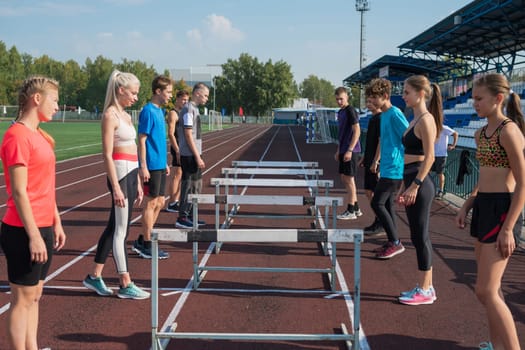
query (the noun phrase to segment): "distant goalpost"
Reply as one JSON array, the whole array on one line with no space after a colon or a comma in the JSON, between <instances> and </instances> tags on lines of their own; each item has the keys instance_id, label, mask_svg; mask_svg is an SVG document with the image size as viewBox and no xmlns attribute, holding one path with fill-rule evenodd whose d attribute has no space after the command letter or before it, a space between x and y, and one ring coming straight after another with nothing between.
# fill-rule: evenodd
<instances>
[{"instance_id":1,"label":"distant goalpost","mask_svg":"<svg viewBox=\"0 0 525 350\"><path fill-rule=\"evenodd\" d=\"M210 131L217 130L221 130L223 129L222 124L222 114L216 111L210 110L208 115L209 119L209 129Z\"/></svg>"}]
</instances>

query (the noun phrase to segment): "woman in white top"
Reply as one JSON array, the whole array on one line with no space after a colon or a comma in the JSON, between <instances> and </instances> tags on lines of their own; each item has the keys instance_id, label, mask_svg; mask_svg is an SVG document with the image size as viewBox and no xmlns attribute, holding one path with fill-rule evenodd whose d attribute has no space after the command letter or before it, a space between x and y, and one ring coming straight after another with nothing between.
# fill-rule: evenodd
<instances>
[{"instance_id":1,"label":"woman in white top","mask_svg":"<svg viewBox=\"0 0 525 350\"><path fill-rule=\"evenodd\" d=\"M103 156L107 174L107 184L112 196L112 206L108 223L99 240L95 257L95 264L93 272L84 279L83 284L88 288L103 296L113 295L113 291L106 286L101 275L106 260L111 249L119 277L120 285L117 296L121 298L140 299L146 299L151 295L135 285L131 280L128 267L126 244L132 212L132 208L135 201L141 203L143 196L143 191L139 181L137 148L136 141L136 131L133 125L131 117L125 110L137 101L140 86L140 82L134 74L115 71L109 77L102 119L102 134Z\"/></svg>"}]
</instances>

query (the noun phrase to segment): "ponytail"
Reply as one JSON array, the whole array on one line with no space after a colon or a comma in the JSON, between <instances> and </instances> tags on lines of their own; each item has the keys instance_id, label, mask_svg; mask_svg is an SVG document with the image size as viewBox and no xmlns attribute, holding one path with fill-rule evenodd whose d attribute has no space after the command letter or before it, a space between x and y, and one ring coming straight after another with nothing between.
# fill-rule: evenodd
<instances>
[{"instance_id":1,"label":"ponytail","mask_svg":"<svg viewBox=\"0 0 525 350\"><path fill-rule=\"evenodd\" d=\"M521 104L519 95L513 92L512 91L509 95L507 103L506 110L507 117L517 124L522 133L525 135L525 124L524 117L523 113L521 109Z\"/></svg>"},{"instance_id":2,"label":"ponytail","mask_svg":"<svg viewBox=\"0 0 525 350\"><path fill-rule=\"evenodd\" d=\"M433 115L436 126L436 136L438 139L443 127L443 123L444 119L442 106L443 106L441 93L439 85L435 83L431 83L432 90L432 94L430 98L428 108L430 113Z\"/></svg>"}]
</instances>

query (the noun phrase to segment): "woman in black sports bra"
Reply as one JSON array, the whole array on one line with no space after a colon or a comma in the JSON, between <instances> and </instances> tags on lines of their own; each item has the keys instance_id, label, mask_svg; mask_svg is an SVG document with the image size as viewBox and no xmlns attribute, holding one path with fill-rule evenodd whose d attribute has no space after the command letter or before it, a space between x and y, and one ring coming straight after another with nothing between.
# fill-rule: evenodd
<instances>
[{"instance_id":1,"label":"woman in black sports bra","mask_svg":"<svg viewBox=\"0 0 525 350\"><path fill-rule=\"evenodd\" d=\"M430 240L429 229L430 210L435 191L433 182L428 175L434 161L434 143L442 128L443 117L441 93L438 84L431 84L427 78L419 75L414 75L405 80L403 94L403 98L408 106L414 110L414 117L403 137L403 144L405 148L404 159L403 189L401 189L402 194L398 198L399 203L404 204L408 220L412 242L416 250L419 275L416 287L411 290L402 293L398 299L400 303L410 305L432 304L436 299L436 294L432 281L432 245ZM429 103L428 109L426 103L428 99Z\"/></svg>"}]
</instances>

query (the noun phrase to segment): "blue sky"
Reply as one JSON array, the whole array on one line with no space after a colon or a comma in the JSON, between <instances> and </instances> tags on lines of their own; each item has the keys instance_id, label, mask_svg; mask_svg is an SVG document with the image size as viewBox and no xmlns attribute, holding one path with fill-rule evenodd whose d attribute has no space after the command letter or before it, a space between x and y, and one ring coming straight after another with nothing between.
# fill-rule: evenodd
<instances>
[{"instance_id":1,"label":"blue sky","mask_svg":"<svg viewBox=\"0 0 525 350\"><path fill-rule=\"evenodd\" d=\"M299 83L311 74L340 86L345 77L359 70L360 15L355 9L355 0L207 0L190 1L156 0L0 0L0 38L9 48L14 45L21 52L37 57L46 54L59 61L75 60L82 66L87 58L95 59L99 54L118 63L124 58L143 61L162 72L166 69L191 69L196 72L216 74L219 68L205 66L224 63L229 58L238 59L241 53L247 53L262 62L282 60L290 64L295 80ZM398 54L397 47L467 4L471 0L369 0L371 10L365 13L365 53L368 64L385 54Z\"/></svg>"}]
</instances>

